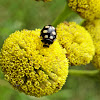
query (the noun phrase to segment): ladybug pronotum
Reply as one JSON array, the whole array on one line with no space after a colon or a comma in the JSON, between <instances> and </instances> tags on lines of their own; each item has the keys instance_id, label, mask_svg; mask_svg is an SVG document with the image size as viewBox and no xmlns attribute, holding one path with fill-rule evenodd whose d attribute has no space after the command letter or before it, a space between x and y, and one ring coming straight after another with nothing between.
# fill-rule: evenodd
<instances>
[{"instance_id":1,"label":"ladybug pronotum","mask_svg":"<svg viewBox=\"0 0 100 100\"><path fill-rule=\"evenodd\" d=\"M50 44L54 44L53 43L56 38L56 30L53 26L49 25L46 25L46 27L45 25L41 31L41 35L39 35L43 38L42 39L41 41L45 44L42 46L46 47L49 47Z\"/></svg>"}]
</instances>

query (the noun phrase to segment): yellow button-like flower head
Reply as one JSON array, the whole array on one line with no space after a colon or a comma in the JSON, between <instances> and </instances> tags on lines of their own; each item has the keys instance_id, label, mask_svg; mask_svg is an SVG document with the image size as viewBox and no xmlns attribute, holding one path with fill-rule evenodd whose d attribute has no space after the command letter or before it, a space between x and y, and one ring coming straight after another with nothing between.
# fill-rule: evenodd
<instances>
[{"instance_id":1,"label":"yellow button-like flower head","mask_svg":"<svg viewBox=\"0 0 100 100\"><path fill-rule=\"evenodd\" d=\"M79 13L79 15L86 19L91 20L95 19L96 18L100 18L100 0L67 0L70 2L68 4L70 8L71 6L72 10L77 11L75 12Z\"/></svg>"},{"instance_id":2,"label":"yellow button-like flower head","mask_svg":"<svg viewBox=\"0 0 100 100\"><path fill-rule=\"evenodd\" d=\"M93 59L93 61L92 61L95 66L96 67L100 69L100 19L96 19L98 20L95 20L91 22L87 21L85 24L85 28L89 31L93 39L93 40L95 47L95 55Z\"/></svg>"},{"instance_id":3,"label":"yellow button-like flower head","mask_svg":"<svg viewBox=\"0 0 100 100\"><path fill-rule=\"evenodd\" d=\"M42 96L49 95L56 92L61 89L65 82L66 78L68 74L68 60L67 60L65 55L66 51L60 46L57 40L55 40L53 44L52 44L48 47L43 47L44 43L41 41L40 34L41 29L38 29L34 30L27 30L17 31L9 36L5 41L2 48L0 55L0 65L2 66L2 70L4 73L6 78L11 84L14 88L25 93L29 95L32 95L38 97Z\"/></svg>"},{"instance_id":4,"label":"yellow button-like flower head","mask_svg":"<svg viewBox=\"0 0 100 100\"><path fill-rule=\"evenodd\" d=\"M59 41L59 42L66 50L67 51L66 56L69 60L72 66L73 65L84 65L89 63L92 59L95 51L92 39L89 33L81 26L80 26L74 22L68 22L70 23L64 22L66 23L60 23L57 27L57 37Z\"/></svg>"}]
</instances>

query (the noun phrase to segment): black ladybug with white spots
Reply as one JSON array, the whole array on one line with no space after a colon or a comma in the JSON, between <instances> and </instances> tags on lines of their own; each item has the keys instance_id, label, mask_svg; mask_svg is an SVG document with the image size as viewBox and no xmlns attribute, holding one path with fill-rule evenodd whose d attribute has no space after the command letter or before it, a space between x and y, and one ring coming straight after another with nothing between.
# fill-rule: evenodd
<instances>
[{"instance_id":1,"label":"black ladybug with white spots","mask_svg":"<svg viewBox=\"0 0 100 100\"><path fill-rule=\"evenodd\" d=\"M46 47L49 47L50 44L54 44L53 43L56 38L56 30L53 26L49 25L46 25L46 27L45 25L41 31L41 35L39 35L43 38L42 39L41 41L45 44L42 46Z\"/></svg>"}]
</instances>

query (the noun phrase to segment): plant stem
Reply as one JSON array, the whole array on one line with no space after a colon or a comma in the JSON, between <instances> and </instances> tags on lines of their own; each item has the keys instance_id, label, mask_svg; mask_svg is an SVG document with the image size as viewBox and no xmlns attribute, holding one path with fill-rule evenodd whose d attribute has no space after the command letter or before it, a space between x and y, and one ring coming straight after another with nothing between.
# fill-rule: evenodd
<instances>
[{"instance_id":1,"label":"plant stem","mask_svg":"<svg viewBox=\"0 0 100 100\"><path fill-rule=\"evenodd\" d=\"M68 7L67 2L65 6L65 7L61 14L56 18L52 24L55 28L60 22L62 22L69 16L73 13L72 10Z\"/></svg>"},{"instance_id":2,"label":"plant stem","mask_svg":"<svg viewBox=\"0 0 100 100\"><path fill-rule=\"evenodd\" d=\"M100 73L100 70L74 70L70 69L69 71L69 75L82 76L94 76Z\"/></svg>"}]
</instances>

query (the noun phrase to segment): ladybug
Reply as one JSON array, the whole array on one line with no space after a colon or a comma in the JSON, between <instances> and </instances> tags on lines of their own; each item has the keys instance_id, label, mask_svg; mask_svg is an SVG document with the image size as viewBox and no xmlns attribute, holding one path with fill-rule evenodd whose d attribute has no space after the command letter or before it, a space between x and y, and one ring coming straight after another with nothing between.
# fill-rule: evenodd
<instances>
[{"instance_id":1,"label":"ladybug","mask_svg":"<svg viewBox=\"0 0 100 100\"><path fill-rule=\"evenodd\" d=\"M56 29L51 25L46 25L46 27L45 25L41 31L41 35L39 35L43 38L42 39L41 41L44 43L43 47L49 47L50 44L54 44L53 43L56 38Z\"/></svg>"}]
</instances>

